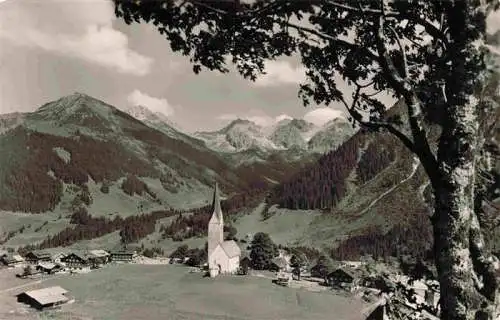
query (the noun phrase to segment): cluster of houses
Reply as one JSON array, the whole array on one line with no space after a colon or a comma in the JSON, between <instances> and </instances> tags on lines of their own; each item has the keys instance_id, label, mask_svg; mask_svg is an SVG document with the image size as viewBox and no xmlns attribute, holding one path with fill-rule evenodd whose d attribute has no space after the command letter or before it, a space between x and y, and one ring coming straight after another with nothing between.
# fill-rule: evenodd
<instances>
[{"instance_id":1,"label":"cluster of houses","mask_svg":"<svg viewBox=\"0 0 500 320\"><path fill-rule=\"evenodd\" d=\"M363 263L356 261L341 261L336 269L326 274L315 265L308 273L306 270L301 271L302 279L308 281L318 281L323 285L335 289L350 292L359 292L373 296L378 300L381 294L390 297L390 303L393 307L396 303L399 309L404 310L406 314L410 315L421 314L424 319L437 319L435 315L439 315L439 285L436 280L426 279L412 281L406 276L391 276L387 274L380 274L376 275L368 273L365 268L362 267ZM290 258L282 254L271 262L277 272L274 282L281 285L288 286L295 277L296 280L296 275L290 265ZM386 310L384 305L382 305L374 311L368 319L386 319L385 316L375 316ZM410 296L407 292L411 292Z\"/></svg>"},{"instance_id":2,"label":"cluster of houses","mask_svg":"<svg viewBox=\"0 0 500 320\"><path fill-rule=\"evenodd\" d=\"M132 262L137 256L136 251L117 251L95 250L82 251L76 251L51 253L42 251L33 251L29 252L23 256L17 253L0 252L0 263L7 267L26 266L33 267L35 273L43 273L52 274L66 269L70 270L81 269L95 269L111 262Z\"/></svg>"}]
</instances>

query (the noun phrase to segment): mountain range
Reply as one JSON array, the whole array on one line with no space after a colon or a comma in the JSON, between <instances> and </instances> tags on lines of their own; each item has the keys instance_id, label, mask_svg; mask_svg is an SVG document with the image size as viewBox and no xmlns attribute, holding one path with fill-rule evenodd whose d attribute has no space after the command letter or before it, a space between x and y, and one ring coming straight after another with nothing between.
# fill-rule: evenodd
<instances>
[{"instance_id":1,"label":"mountain range","mask_svg":"<svg viewBox=\"0 0 500 320\"><path fill-rule=\"evenodd\" d=\"M121 110L83 93L75 93L43 105L32 113L2 115L0 119L0 147L5 151L0 159L0 209L13 211L42 212L58 207L72 185L84 190L90 185L111 185L119 188L124 179L133 176L150 179L150 183L155 184L159 198L163 198L163 205L168 204L173 207L180 207L203 203L208 199L205 195L217 180L228 195L277 183L318 156L290 157L282 147L273 153L259 145L228 154L222 153L207 147L206 142L181 132L165 117L140 106ZM237 127L239 123L235 122L232 127Z\"/></svg>"},{"instance_id":2,"label":"mountain range","mask_svg":"<svg viewBox=\"0 0 500 320\"><path fill-rule=\"evenodd\" d=\"M270 126L261 126L249 120L243 119L236 119L223 128L219 130L211 132L196 132L194 136L204 141L209 148L219 152L233 153L251 149L256 149L267 152L271 152L279 150L298 150L310 153L325 153L337 147L354 134L354 130L350 124L344 118L336 118L326 123L325 125L319 126L301 119L284 119Z\"/></svg>"},{"instance_id":3,"label":"mountain range","mask_svg":"<svg viewBox=\"0 0 500 320\"><path fill-rule=\"evenodd\" d=\"M43 213L49 217L54 213L67 218L54 220L69 223L69 215L83 204L92 215L101 216L114 215L127 216L169 208L184 210L206 206L209 202L214 181L218 181L227 199L237 195L243 199L265 194L259 210L263 220L256 224L265 229L273 224L278 235L286 231L282 229L301 214L308 221L289 228L286 243L303 246L331 248L338 244L344 254L356 248L368 252L394 249L390 244L397 239L406 238L406 251L424 252L432 239L428 220L430 195L429 183L419 162L399 141L388 133L356 131L343 119L335 119L320 127L299 119L283 119L273 126L263 127L247 120L236 119L222 129L212 132L184 133L168 119L141 106L121 110L82 93L75 93L44 105L32 113L1 115L0 124L0 210L16 212ZM500 138L500 116L492 117L488 138L494 145ZM402 113L403 103L397 103L389 113ZM247 230L248 224L230 218L238 227ZM499 160L495 159L492 171L500 169ZM437 139L437 131L431 128L431 139Z\"/></svg>"}]
</instances>

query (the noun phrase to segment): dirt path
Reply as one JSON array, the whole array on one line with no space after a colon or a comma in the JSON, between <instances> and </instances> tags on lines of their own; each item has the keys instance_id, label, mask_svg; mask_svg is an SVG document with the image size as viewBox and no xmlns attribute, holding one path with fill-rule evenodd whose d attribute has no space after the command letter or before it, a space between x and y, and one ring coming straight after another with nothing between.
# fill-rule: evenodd
<instances>
[{"instance_id":1,"label":"dirt path","mask_svg":"<svg viewBox=\"0 0 500 320\"><path fill-rule=\"evenodd\" d=\"M414 157L413 164L412 172L404 179L385 192L380 195L379 197L374 200L363 210L359 213L359 215L363 215L365 213L370 209L378 202L387 195L393 191L402 184L406 182L412 178L415 174L416 173L419 166L420 162L418 158Z\"/></svg>"}]
</instances>

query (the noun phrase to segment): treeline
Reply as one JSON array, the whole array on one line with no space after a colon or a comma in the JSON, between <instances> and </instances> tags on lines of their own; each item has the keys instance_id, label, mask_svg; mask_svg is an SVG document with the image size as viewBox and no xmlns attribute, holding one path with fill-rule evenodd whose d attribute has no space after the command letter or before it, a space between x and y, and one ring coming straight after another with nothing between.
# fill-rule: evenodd
<instances>
[{"instance_id":1,"label":"treeline","mask_svg":"<svg viewBox=\"0 0 500 320\"><path fill-rule=\"evenodd\" d=\"M382 146L378 143L372 141L364 151L359 161L356 172L358 181L363 184L369 181L373 178L395 160L395 154L393 146L396 142L394 140L394 144L387 143Z\"/></svg>"},{"instance_id":2,"label":"treeline","mask_svg":"<svg viewBox=\"0 0 500 320\"><path fill-rule=\"evenodd\" d=\"M164 238L171 238L175 241L181 241L188 238L199 236L206 236L208 224L212 214L212 204L191 211L191 215L180 215L167 226L162 226L161 230ZM236 195L231 198L221 201L221 207L227 222L231 216L239 213L243 209L257 206L265 198L266 190L264 189L254 189L246 193L237 195ZM230 226L226 226L228 232L231 234Z\"/></svg>"},{"instance_id":3,"label":"treeline","mask_svg":"<svg viewBox=\"0 0 500 320\"><path fill-rule=\"evenodd\" d=\"M70 217L70 222L73 226L68 227L56 234L48 237L40 243L34 246L29 247L33 249L42 249L61 246L67 246L82 240L91 240L119 230L120 234L121 242L125 244L136 242L154 232L157 220L168 217L179 216L169 227L162 226L162 231L165 237L171 237L192 228L197 232L187 233L190 236L205 235L212 208L210 205L193 210L188 211L194 214L188 216L183 214L189 212L174 209L162 210L136 216L130 216L125 219L117 215L113 219L102 217L96 217L89 214L86 208L82 207L77 208ZM240 208L255 206L264 198L265 190L255 190L250 192L233 196L232 198L221 201L221 206L226 216L228 216L238 213ZM230 235L236 232L229 227L226 230Z\"/></svg>"},{"instance_id":4,"label":"treeline","mask_svg":"<svg viewBox=\"0 0 500 320\"><path fill-rule=\"evenodd\" d=\"M307 167L295 175L289 180L282 183L273 189L270 193L268 202L278 204L282 207L293 209L321 209L331 207L335 205L345 196L346 190L346 179L355 167L357 163L360 149L365 141L365 137L363 132L359 132L335 150L324 155L313 165Z\"/></svg>"},{"instance_id":5,"label":"treeline","mask_svg":"<svg viewBox=\"0 0 500 320\"><path fill-rule=\"evenodd\" d=\"M122 189L127 195L132 196L135 194L142 196L145 193L149 194L153 199L157 199L157 196L154 192L149 189L148 185L137 177L137 176L129 174L122 183L121 187Z\"/></svg>"},{"instance_id":6,"label":"treeline","mask_svg":"<svg viewBox=\"0 0 500 320\"><path fill-rule=\"evenodd\" d=\"M110 141L100 141L84 135L79 135L71 138L30 131L24 128L20 127L4 135L0 144L18 159L10 159L16 166L5 166L2 174L0 184L4 184L0 204L1 209L37 213L55 209L61 198L63 189L61 182L83 186L88 182L89 176L96 182L113 181L128 173L144 176L157 177L156 169L147 162L135 156L117 143ZM55 150L57 148L64 150L70 154L70 161L67 162L59 156ZM52 176L46 172L52 172ZM14 143L18 146L10 145Z\"/></svg>"},{"instance_id":7,"label":"treeline","mask_svg":"<svg viewBox=\"0 0 500 320\"><path fill-rule=\"evenodd\" d=\"M70 222L74 225L66 228L55 235L49 237L34 247L40 249L63 246L68 246L82 240L89 240L100 237L121 229L120 234L122 243L129 243L137 241L154 231L156 222L159 219L175 215L180 212L174 210L156 211L151 213L138 216L131 216L124 219L120 216L116 216L112 219L101 217L95 217L89 214L86 209L82 207L75 211L71 216Z\"/></svg>"},{"instance_id":8,"label":"treeline","mask_svg":"<svg viewBox=\"0 0 500 320\"><path fill-rule=\"evenodd\" d=\"M433 242L432 227L429 218L426 213L415 215L406 223L400 223L391 228L386 234L380 228L374 227L369 228L363 231L363 234L355 236L341 242L339 246L331 251L331 257L337 260L359 260L359 258L366 255L370 255L376 259L386 259L390 257L399 257L409 255L418 258L426 258Z\"/></svg>"}]
</instances>

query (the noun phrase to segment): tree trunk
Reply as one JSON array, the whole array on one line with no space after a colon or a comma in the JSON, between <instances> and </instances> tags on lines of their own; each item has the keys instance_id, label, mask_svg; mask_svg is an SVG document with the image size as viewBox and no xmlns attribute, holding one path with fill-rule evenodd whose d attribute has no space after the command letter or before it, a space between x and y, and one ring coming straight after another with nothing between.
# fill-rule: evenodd
<instances>
[{"instance_id":1,"label":"tree trunk","mask_svg":"<svg viewBox=\"0 0 500 320\"><path fill-rule=\"evenodd\" d=\"M479 2L467 1L448 2L445 9L449 26L448 63L449 68L446 72L446 103L444 115L441 121L442 131L439 142L437 158L438 167L435 176L430 176L435 198L435 213L433 217L435 259L440 284L441 298L441 319L450 320L494 319L497 315L498 301L498 281L495 274L498 269L498 259L487 252L474 206L474 193L477 159L481 146L479 142L479 102L475 95L483 85L485 72L481 48L484 43L484 26L477 24L477 19L484 19L484 9Z\"/></svg>"},{"instance_id":2,"label":"tree trunk","mask_svg":"<svg viewBox=\"0 0 500 320\"><path fill-rule=\"evenodd\" d=\"M451 107L447 123L443 126L443 130L440 141L438 158L440 177L430 177L434 188L435 206L435 214L433 218L435 259L440 283L442 312L441 319L449 320L494 319L496 313L498 284L495 274L498 264L496 260L485 252L484 241L474 208L474 190L476 169L478 124L475 100L471 98L464 105Z\"/></svg>"}]
</instances>

